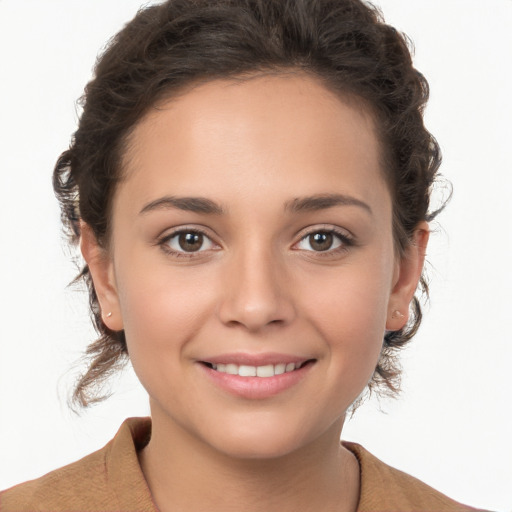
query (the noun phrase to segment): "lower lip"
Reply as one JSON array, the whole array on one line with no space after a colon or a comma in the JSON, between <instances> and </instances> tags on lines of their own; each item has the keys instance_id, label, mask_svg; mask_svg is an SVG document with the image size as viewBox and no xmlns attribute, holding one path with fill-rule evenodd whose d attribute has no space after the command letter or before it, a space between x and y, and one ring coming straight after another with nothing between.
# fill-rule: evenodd
<instances>
[{"instance_id":1,"label":"lower lip","mask_svg":"<svg viewBox=\"0 0 512 512\"><path fill-rule=\"evenodd\" d=\"M300 382L307 374L315 363L309 362L302 367L293 371L270 377L244 377L216 371L201 363L198 363L201 369L214 384L224 390L236 396L248 399L259 400L269 398L277 395L291 388Z\"/></svg>"}]
</instances>

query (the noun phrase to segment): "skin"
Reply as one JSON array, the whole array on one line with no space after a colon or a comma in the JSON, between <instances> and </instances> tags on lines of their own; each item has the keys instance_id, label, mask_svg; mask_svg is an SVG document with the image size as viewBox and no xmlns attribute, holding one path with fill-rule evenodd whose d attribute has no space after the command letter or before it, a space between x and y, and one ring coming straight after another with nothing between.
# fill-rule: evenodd
<instances>
[{"instance_id":1,"label":"skin","mask_svg":"<svg viewBox=\"0 0 512 512\"><path fill-rule=\"evenodd\" d=\"M371 115L327 90L316 79L300 73L275 76L256 76L241 82L219 80L202 84L151 111L132 132L123 168L125 177L114 194L112 239L108 251L99 247L90 229L83 223L82 253L89 264L107 327L125 331L132 365L150 397L154 434L140 456L141 466L159 510L239 510L242 502L244 511L356 510L359 490L359 468L354 456L338 443L346 411L366 386L377 364L385 331L402 328L422 269L428 234L427 223L420 224L404 258L398 258L393 245L391 197L380 164L380 149ZM273 352L312 360L302 379L286 390L264 399L243 398L220 388L207 377L202 362L223 353L262 354ZM168 197L201 197L214 202L222 212L203 213L156 201ZM175 232L199 230L204 232L203 245L191 252L183 251ZM302 197L332 197L334 193L345 198L340 204L318 204L313 208L292 209ZM309 235L333 232L333 245L322 252Z\"/></svg>"}]
</instances>

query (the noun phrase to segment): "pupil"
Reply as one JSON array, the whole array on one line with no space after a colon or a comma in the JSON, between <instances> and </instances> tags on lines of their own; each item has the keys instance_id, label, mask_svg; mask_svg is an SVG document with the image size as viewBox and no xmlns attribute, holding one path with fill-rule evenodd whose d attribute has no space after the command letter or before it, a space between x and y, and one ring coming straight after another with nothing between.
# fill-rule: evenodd
<instances>
[{"instance_id":1,"label":"pupil","mask_svg":"<svg viewBox=\"0 0 512 512\"><path fill-rule=\"evenodd\" d=\"M325 232L321 232L310 235L310 244L313 249L319 251L323 251L327 250L332 246L333 240L333 234Z\"/></svg>"},{"instance_id":2,"label":"pupil","mask_svg":"<svg viewBox=\"0 0 512 512\"><path fill-rule=\"evenodd\" d=\"M179 242L180 248L187 252L192 252L200 249L203 243L203 235L199 233L185 233L179 235Z\"/></svg>"}]
</instances>

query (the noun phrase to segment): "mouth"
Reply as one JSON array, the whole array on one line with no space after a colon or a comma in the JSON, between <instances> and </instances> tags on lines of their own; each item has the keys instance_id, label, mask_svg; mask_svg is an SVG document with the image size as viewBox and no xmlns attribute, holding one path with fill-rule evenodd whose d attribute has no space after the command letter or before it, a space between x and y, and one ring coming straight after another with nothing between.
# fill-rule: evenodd
<instances>
[{"instance_id":1,"label":"mouth","mask_svg":"<svg viewBox=\"0 0 512 512\"><path fill-rule=\"evenodd\" d=\"M297 386L310 375L313 368L317 363L317 359L296 357L292 355L271 353L261 354L252 354L232 353L210 357L206 359L197 361L209 382L224 391L239 398L253 400L262 400L269 399Z\"/></svg>"},{"instance_id":2,"label":"mouth","mask_svg":"<svg viewBox=\"0 0 512 512\"><path fill-rule=\"evenodd\" d=\"M243 377L249 377L270 378L276 376L294 372L314 363L314 358L297 362L283 362L275 364L270 364L255 366L231 363L216 363L205 361L201 361L201 364L217 372L232 375Z\"/></svg>"}]
</instances>

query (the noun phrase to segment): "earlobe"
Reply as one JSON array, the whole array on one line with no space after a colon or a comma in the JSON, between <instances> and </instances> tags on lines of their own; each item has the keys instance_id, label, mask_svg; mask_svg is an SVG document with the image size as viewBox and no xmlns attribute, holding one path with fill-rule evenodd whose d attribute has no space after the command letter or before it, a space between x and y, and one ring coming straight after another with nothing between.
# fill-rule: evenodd
<instances>
[{"instance_id":1,"label":"earlobe","mask_svg":"<svg viewBox=\"0 0 512 512\"><path fill-rule=\"evenodd\" d=\"M423 268L429 236L429 227L427 222L421 222L416 228L413 234L413 238L404 255L397 263L396 273L392 291L388 305L388 312L386 326L386 330L391 331L396 331L401 329L406 325L409 318L409 306L413 298L419 282Z\"/></svg>"},{"instance_id":2,"label":"earlobe","mask_svg":"<svg viewBox=\"0 0 512 512\"><path fill-rule=\"evenodd\" d=\"M80 221L81 236L80 241L80 249L89 269L100 306L103 323L110 329L114 331L119 331L123 329L123 324L119 305L119 301L114 276L112 260L105 249L100 246L92 229L87 223Z\"/></svg>"}]
</instances>

